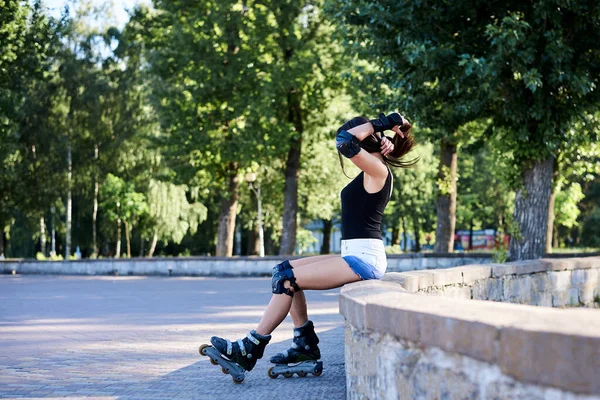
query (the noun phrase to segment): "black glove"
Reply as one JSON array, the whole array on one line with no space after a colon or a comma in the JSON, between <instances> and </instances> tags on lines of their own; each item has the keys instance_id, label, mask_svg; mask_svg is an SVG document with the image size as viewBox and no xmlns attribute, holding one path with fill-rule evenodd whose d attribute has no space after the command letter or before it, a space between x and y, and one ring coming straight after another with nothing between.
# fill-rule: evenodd
<instances>
[{"instance_id":1,"label":"black glove","mask_svg":"<svg viewBox=\"0 0 600 400\"><path fill-rule=\"evenodd\" d=\"M373 124L374 132L383 132L387 130L391 130L395 126L402 126L403 122L402 116L398 113L392 113L386 116L382 113L380 113L377 119L369 121Z\"/></svg>"}]
</instances>

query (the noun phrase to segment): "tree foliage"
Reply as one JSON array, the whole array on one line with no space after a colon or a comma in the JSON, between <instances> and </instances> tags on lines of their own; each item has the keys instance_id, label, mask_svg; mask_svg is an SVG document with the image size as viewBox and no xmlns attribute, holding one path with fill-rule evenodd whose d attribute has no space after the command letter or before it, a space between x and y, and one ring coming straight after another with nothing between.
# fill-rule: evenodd
<instances>
[{"instance_id":1,"label":"tree foliage","mask_svg":"<svg viewBox=\"0 0 600 400\"><path fill-rule=\"evenodd\" d=\"M58 20L46 15L41 2L0 1L0 254L23 256L66 250L68 234L85 255L110 255L118 242L119 220L124 224L128 245L141 254L213 254L224 246L245 253L251 248L256 226L257 198L242 179L247 172L258 173L268 254L302 248L314 240L306 227L316 220L324 221L324 230L335 229L339 214L339 192L345 184L332 138L338 126L358 114L400 109L414 123L421 162L413 169L394 170L394 191L383 221L396 246L402 233L421 244L436 226L436 197L457 194L457 228L502 228L518 238L529 235L535 243L542 224L529 231L520 221L545 218L542 202L535 211L528 201L555 193L555 236L558 243L597 246L600 161L598 111L600 5L586 1L536 0L532 2L457 2L322 0L298 1L155 1L152 6L135 9L125 27L107 26L109 7L86 0L71 1ZM449 165L435 166L445 149L460 152L456 180ZM233 239L238 231L244 245Z\"/></svg>"}]
</instances>

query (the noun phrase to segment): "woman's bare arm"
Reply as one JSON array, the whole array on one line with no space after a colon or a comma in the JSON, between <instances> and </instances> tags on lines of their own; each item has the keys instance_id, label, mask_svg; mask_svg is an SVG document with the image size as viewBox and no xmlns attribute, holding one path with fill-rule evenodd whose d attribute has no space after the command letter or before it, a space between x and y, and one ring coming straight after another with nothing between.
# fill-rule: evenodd
<instances>
[{"instance_id":1,"label":"woman's bare arm","mask_svg":"<svg viewBox=\"0 0 600 400\"><path fill-rule=\"evenodd\" d=\"M357 167L366 173L366 174L378 179L382 178L385 179L388 173L387 167L382 162L379 158L361 149L360 152L350 159ZM361 141L374 133L373 125L368 121L367 123L357 126L347 131Z\"/></svg>"}]
</instances>

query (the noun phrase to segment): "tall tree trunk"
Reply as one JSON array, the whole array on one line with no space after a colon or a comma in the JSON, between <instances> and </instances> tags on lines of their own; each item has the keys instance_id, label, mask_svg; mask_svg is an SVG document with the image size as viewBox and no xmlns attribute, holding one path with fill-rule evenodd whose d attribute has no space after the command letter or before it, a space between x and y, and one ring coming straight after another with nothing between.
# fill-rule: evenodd
<instances>
[{"instance_id":1,"label":"tall tree trunk","mask_svg":"<svg viewBox=\"0 0 600 400\"><path fill-rule=\"evenodd\" d=\"M131 258L131 254L130 235L130 229L128 221L124 221L125 226L127 253L127 257L130 258Z\"/></svg>"},{"instance_id":2,"label":"tall tree trunk","mask_svg":"<svg viewBox=\"0 0 600 400\"><path fill-rule=\"evenodd\" d=\"M40 218L40 251L45 257L46 253L46 233L44 216L43 216L41 217Z\"/></svg>"},{"instance_id":3,"label":"tall tree trunk","mask_svg":"<svg viewBox=\"0 0 600 400\"><path fill-rule=\"evenodd\" d=\"M413 213L413 227L415 234L415 252L420 252L421 250L420 237L420 228L418 220L418 218L415 213L414 215Z\"/></svg>"},{"instance_id":4,"label":"tall tree trunk","mask_svg":"<svg viewBox=\"0 0 600 400\"><path fill-rule=\"evenodd\" d=\"M92 227L93 232L92 233L92 242L93 254L96 255L98 254L97 238L97 221L98 203L99 185L98 181L97 164L96 166L96 171L94 177L94 187L93 204ZM95 159L96 164L99 156L99 151L97 143L95 146Z\"/></svg>"},{"instance_id":5,"label":"tall tree trunk","mask_svg":"<svg viewBox=\"0 0 600 400\"><path fill-rule=\"evenodd\" d=\"M470 222L469 231L469 235L468 250L473 250L473 219L471 218Z\"/></svg>"},{"instance_id":6,"label":"tall tree trunk","mask_svg":"<svg viewBox=\"0 0 600 400\"><path fill-rule=\"evenodd\" d=\"M404 217L402 217L402 221L403 239L403 251L406 252L408 248L408 240L407 229L406 218Z\"/></svg>"},{"instance_id":7,"label":"tall tree trunk","mask_svg":"<svg viewBox=\"0 0 600 400\"><path fill-rule=\"evenodd\" d=\"M72 154L71 143L69 142L67 146L67 162L68 166L67 183L67 198L66 221L66 232L65 255L65 259L68 259L71 251L71 236L72 214Z\"/></svg>"},{"instance_id":8,"label":"tall tree trunk","mask_svg":"<svg viewBox=\"0 0 600 400\"><path fill-rule=\"evenodd\" d=\"M291 89L287 96L288 102L288 121L293 124L295 131L290 141L290 146L287 159L285 173L284 206L283 217L283 229L280 246L280 255L293 255L296 245L297 223L298 199L298 179L300 167L303 126L301 102L302 95L295 89Z\"/></svg>"},{"instance_id":9,"label":"tall tree trunk","mask_svg":"<svg viewBox=\"0 0 600 400\"><path fill-rule=\"evenodd\" d=\"M230 163L228 166L228 190L225 196L222 197L221 204L217 235L216 256L232 256L233 254L235 227L239 195L239 188L238 167L237 163Z\"/></svg>"},{"instance_id":10,"label":"tall tree trunk","mask_svg":"<svg viewBox=\"0 0 600 400\"><path fill-rule=\"evenodd\" d=\"M552 253L553 243L554 222L555 212L554 214L555 202L555 189L556 188L552 187L549 199L547 221L547 225L545 245L545 253L548 254Z\"/></svg>"},{"instance_id":11,"label":"tall tree trunk","mask_svg":"<svg viewBox=\"0 0 600 400\"><path fill-rule=\"evenodd\" d=\"M153 257L156 247L158 238L158 228L155 228L154 232L153 237L150 248L148 252L148 257Z\"/></svg>"},{"instance_id":12,"label":"tall tree trunk","mask_svg":"<svg viewBox=\"0 0 600 400\"><path fill-rule=\"evenodd\" d=\"M558 229L555 225L553 228L553 246L557 248L559 247Z\"/></svg>"},{"instance_id":13,"label":"tall tree trunk","mask_svg":"<svg viewBox=\"0 0 600 400\"><path fill-rule=\"evenodd\" d=\"M145 242L143 234L140 238L140 249L139 256L141 259L144 255L144 246Z\"/></svg>"},{"instance_id":14,"label":"tall tree trunk","mask_svg":"<svg viewBox=\"0 0 600 400\"><path fill-rule=\"evenodd\" d=\"M437 203L437 213L436 242L434 248L434 252L443 253L453 252L456 215L456 197L457 193L456 184L457 160L457 145L452 143L446 137L441 140L440 162L439 166L438 179L443 189L438 196Z\"/></svg>"},{"instance_id":15,"label":"tall tree trunk","mask_svg":"<svg viewBox=\"0 0 600 400\"><path fill-rule=\"evenodd\" d=\"M6 257L5 256L5 246L4 231L4 227L0 222L0 258Z\"/></svg>"},{"instance_id":16,"label":"tall tree trunk","mask_svg":"<svg viewBox=\"0 0 600 400\"><path fill-rule=\"evenodd\" d=\"M400 241L400 228L398 224L397 226L393 227L392 230L391 244L392 246L396 246L399 245Z\"/></svg>"},{"instance_id":17,"label":"tall tree trunk","mask_svg":"<svg viewBox=\"0 0 600 400\"><path fill-rule=\"evenodd\" d=\"M329 254L330 252L331 240L331 235L333 226L333 222L332 219L322 219L323 225L323 240L320 251L320 254Z\"/></svg>"},{"instance_id":18,"label":"tall tree trunk","mask_svg":"<svg viewBox=\"0 0 600 400\"><path fill-rule=\"evenodd\" d=\"M520 260L537 259L543 257L546 245L546 236L548 225L548 210L552 188L552 179L554 159L552 157L542 161L533 161L524 171L522 177L524 186L516 192L514 218L518 231L511 237L509 251L511 260Z\"/></svg>"},{"instance_id":19,"label":"tall tree trunk","mask_svg":"<svg viewBox=\"0 0 600 400\"><path fill-rule=\"evenodd\" d=\"M558 168L558 162L556 159L553 163L552 184L548 210L547 228L545 249L545 253L548 254L552 253L552 234L554 231L554 223L555 215L554 211L555 205L555 196L557 188Z\"/></svg>"},{"instance_id":20,"label":"tall tree trunk","mask_svg":"<svg viewBox=\"0 0 600 400\"><path fill-rule=\"evenodd\" d=\"M254 223L252 229L248 230L248 234L247 255L258 255L260 251L260 239L258 229L258 224Z\"/></svg>"},{"instance_id":21,"label":"tall tree trunk","mask_svg":"<svg viewBox=\"0 0 600 400\"><path fill-rule=\"evenodd\" d=\"M117 240L116 249L115 258L120 258L121 248L121 220L122 219L118 218L117 223Z\"/></svg>"},{"instance_id":22,"label":"tall tree trunk","mask_svg":"<svg viewBox=\"0 0 600 400\"><path fill-rule=\"evenodd\" d=\"M51 245L50 256L55 258L56 254L56 247L55 226L55 208L51 206Z\"/></svg>"}]
</instances>

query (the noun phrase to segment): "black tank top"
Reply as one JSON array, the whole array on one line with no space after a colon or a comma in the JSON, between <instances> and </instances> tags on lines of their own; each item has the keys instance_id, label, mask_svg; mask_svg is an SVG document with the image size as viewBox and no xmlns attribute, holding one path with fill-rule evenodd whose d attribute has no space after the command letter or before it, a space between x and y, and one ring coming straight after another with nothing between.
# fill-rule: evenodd
<instances>
[{"instance_id":1,"label":"black tank top","mask_svg":"<svg viewBox=\"0 0 600 400\"><path fill-rule=\"evenodd\" d=\"M392 174L388 167L388 174L384 186L379 192L373 193L368 193L364 187L364 172L362 172L341 191L342 219L342 240L367 238L382 239L381 224L384 210L390 198L392 181Z\"/></svg>"}]
</instances>

